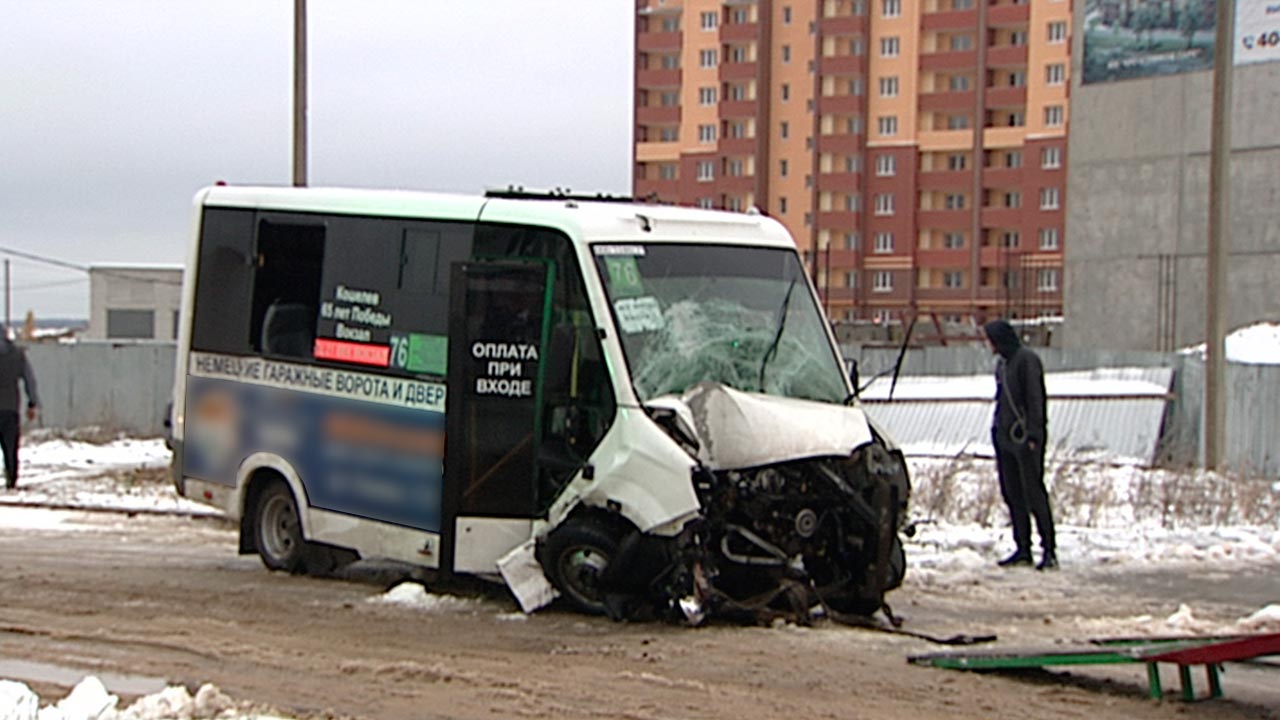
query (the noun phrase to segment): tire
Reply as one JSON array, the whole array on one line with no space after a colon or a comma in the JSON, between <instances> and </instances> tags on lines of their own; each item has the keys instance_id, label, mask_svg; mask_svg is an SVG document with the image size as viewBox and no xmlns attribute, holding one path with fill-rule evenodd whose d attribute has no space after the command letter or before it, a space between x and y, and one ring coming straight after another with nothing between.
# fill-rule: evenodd
<instances>
[{"instance_id":1,"label":"tire","mask_svg":"<svg viewBox=\"0 0 1280 720\"><path fill-rule=\"evenodd\" d=\"M303 537L296 500L287 485L279 480L272 480L262 490L255 507L254 525L256 546L264 565L271 570L279 570L297 574L304 571L308 553L307 544Z\"/></svg>"},{"instance_id":2,"label":"tire","mask_svg":"<svg viewBox=\"0 0 1280 720\"><path fill-rule=\"evenodd\" d=\"M570 520L549 535L543 550L541 563L551 582L560 592L564 600L577 611L593 615L606 615L605 595L599 581L617 555L623 532L613 525L589 517Z\"/></svg>"}]
</instances>

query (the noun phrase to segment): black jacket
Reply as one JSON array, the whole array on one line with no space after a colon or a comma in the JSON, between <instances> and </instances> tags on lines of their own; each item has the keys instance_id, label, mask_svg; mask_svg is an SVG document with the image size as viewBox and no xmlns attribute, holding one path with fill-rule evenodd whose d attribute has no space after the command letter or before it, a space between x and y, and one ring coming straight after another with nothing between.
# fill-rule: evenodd
<instances>
[{"instance_id":1,"label":"black jacket","mask_svg":"<svg viewBox=\"0 0 1280 720\"><path fill-rule=\"evenodd\" d=\"M1034 442L1038 447L1044 447L1047 436L1046 397L1042 362L1037 354L1022 345L1015 330L1006 321L998 320L984 325L984 331L1000 355L996 371L996 385L994 427L996 441L1001 444L1016 445L1026 441ZM1012 428L1020 422L1025 433L1025 440L1020 432L1015 433Z\"/></svg>"},{"instance_id":2,"label":"black jacket","mask_svg":"<svg viewBox=\"0 0 1280 720\"><path fill-rule=\"evenodd\" d=\"M34 376L24 350L3 336L3 325L0 325L0 411L18 412L20 399L18 387L19 379L24 383L29 408L40 405Z\"/></svg>"}]
</instances>

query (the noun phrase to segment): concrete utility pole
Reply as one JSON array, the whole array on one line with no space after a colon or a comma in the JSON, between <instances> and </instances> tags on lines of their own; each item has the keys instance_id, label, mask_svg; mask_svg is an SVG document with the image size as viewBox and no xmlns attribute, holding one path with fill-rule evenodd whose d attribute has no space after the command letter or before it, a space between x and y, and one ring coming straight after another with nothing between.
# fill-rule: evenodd
<instances>
[{"instance_id":1,"label":"concrete utility pole","mask_svg":"<svg viewBox=\"0 0 1280 720\"><path fill-rule=\"evenodd\" d=\"M307 121L306 0L295 0L294 25L293 110L293 152L292 185L299 187L307 186Z\"/></svg>"},{"instance_id":2,"label":"concrete utility pole","mask_svg":"<svg viewBox=\"0 0 1280 720\"><path fill-rule=\"evenodd\" d=\"M1230 240L1230 172L1234 23L1234 0L1218 0L1216 6L1210 174L1209 227L1207 254L1206 306L1206 365L1204 415L1204 462L1207 469L1220 469L1223 465L1223 451L1225 443L1225 349L1227 298L1227 259Z\"/></svg>"}]
</instances>

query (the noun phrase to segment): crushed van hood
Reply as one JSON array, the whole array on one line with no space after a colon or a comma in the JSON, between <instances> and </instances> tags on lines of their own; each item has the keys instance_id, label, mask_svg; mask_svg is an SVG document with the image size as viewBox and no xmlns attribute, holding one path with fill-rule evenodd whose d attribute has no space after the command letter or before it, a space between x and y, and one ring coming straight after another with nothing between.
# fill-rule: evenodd
<instances>
[{"instance_id":1,"label":"crushed van hood","mask_svg":"<svg viewBox=\"0 0 1280 720\"><path fill-rule=\"evenodd\" d=\"M738 391L717 383L701 383L691 388L678 398L669 396L650 403L675 409L692 427L699 441L698 459L710 470L727 470L748 468L812 457L846 456L873 439L864 411L854 407Z\"/></svg>"}]
</instances>

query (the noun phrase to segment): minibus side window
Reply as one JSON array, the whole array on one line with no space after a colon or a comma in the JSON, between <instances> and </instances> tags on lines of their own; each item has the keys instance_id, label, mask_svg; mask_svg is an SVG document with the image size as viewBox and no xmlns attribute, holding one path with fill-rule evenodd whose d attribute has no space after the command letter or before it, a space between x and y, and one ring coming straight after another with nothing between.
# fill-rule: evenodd
<instances>
[{"instance_id":1,"label":"minibus side window","mask_svg":"<svg viewBox=\"0 0 1280 720\"><path fill-rule=\"evenodd\" d=\"M261 220L258 229L250 336L254 350L270 356L311 359L318 313L325 233L325 227L319 224L299 225Z\"/></svg>"},{"instance_id":2,"label":"minibus side window","mask_svg":"<svg viewBox=\"0 0 1280 720\"><path fill-rule=\"evenodd\" d=\"M255 263L252 249L254 212L250 210L219 208L205 208L203 212L197 270L191 345L194 350L235 354L248 354L252 348L248 330Z\"/></svg>"}]
</instances>

